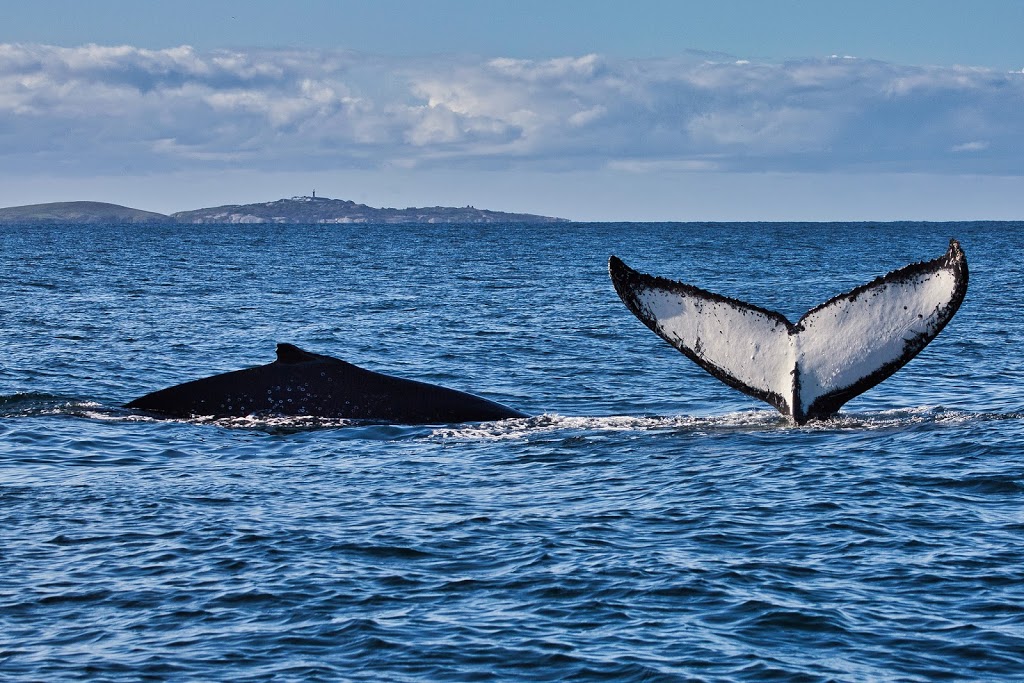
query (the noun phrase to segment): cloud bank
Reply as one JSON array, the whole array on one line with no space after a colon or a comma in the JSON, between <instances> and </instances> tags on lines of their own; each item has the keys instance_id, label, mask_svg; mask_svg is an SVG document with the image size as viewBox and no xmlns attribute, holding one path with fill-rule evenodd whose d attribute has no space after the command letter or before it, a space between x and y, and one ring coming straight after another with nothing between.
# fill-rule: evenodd
<instances>
[{"instance_id":1,"label":"cloud bank","mask_svg":"<svg viewBox=\"0 0 1024 683\"><path fill-rule=\"evenodd\" d=\"M842 171L1024 175L1024 74L963 67L920 67L841 57L758 64L717 55L658 60L607 59L594 55L544 60L457 57L397 58L324 50L199 51L186 46L164 50L88 45L74 48L3 43L0 47L0 161L4 172L135 173L241 168L273 171L378 168L425 168L654 171L677 170L805 172Z\"/></svg>"}]
</instances>

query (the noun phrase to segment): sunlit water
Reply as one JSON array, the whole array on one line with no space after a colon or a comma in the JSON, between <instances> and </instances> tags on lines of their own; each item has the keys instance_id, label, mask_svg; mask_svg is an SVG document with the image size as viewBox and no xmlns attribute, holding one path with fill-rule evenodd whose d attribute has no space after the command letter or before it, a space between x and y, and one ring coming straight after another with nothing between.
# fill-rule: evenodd
<instances>
[{"instance_id":1,"label":"sunlit water","mask_svg":"<svg viewBox=\"0 0 1024 683\"><path fill-rule=\"evenodd\" d=\"M0 227L0 677L33 680L845 680L1024 679L1024 286L1024 224L659 224L520 226ZM952 323L916 360L826 422L796 428L771 409L718 383L648 331L617 299L605 271L611 252L643 271L680 279L799 318L806 309L895 267L940 256L953 236L961 239L972 270L968 297ZM373 369L471 391L535 415L493 424L406 426L265 417L163 422L119 408L132 398L169 384L271 361L278 340Z\"/></svg>"}]
</instances>

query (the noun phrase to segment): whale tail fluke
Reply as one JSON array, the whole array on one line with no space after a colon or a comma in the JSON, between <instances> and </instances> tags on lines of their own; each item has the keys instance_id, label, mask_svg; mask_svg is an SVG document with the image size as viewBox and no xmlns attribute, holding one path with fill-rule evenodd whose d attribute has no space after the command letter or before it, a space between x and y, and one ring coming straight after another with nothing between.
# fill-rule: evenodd
<instances>
[{"instance_id":1,"label":"whale tail fluke","mask_svg":"<svg viewBox=\"0 0 1024 683\"><path fill-rule=\"evenodd\" d=\"M929 262L913 263L831 299L807 312L795 325L776 312L672 280L640 273L613 256L609 260L609 272L615 289L629 310L655 333L722 382L770 404L799 424L833 415L842 405L890 376L920 352L944 328L963 302L968 282L967 260L955 238L944 255Z\"/></svg>"}]
</instances>

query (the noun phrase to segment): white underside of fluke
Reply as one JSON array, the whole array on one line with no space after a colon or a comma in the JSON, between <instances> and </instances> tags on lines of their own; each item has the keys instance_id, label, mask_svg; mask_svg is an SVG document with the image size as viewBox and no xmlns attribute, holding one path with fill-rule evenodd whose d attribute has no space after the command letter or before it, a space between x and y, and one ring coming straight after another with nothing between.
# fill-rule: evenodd
<instances>
[{"instance_id":1,"label":"white underside of fluke","mask_svg":"<svg viewBox=\"0 0 1024 683\"><path fill-rule=\"evenodd\" d=\"M705 365L711 366L736 382L788 400L792 387L796 350L786 322L755 309L689 292L681 293L655 286L637 288L634 292L635 301L643 313L642 320L651 322L654 331L677 348L690 350Z\"/></svg>"},{"instance_id":2,"label":"white underside of fluke","mask_svg":"<svg viewBox=\"0 0 1024 683\"><path fill-rule=\"evenodd\" d=\"M952 319L966 292L968 274L965 256L954 239L947 254L931 262L913 264L832 299L808 312L795 326L780 314L671 280L640 274L613 257L609 266L614 285L625 303L648 327L723 382L770 403L801 424L810 418L827 416L851 398L886 378L915 356Z\"/></svg>"}]
</instances>

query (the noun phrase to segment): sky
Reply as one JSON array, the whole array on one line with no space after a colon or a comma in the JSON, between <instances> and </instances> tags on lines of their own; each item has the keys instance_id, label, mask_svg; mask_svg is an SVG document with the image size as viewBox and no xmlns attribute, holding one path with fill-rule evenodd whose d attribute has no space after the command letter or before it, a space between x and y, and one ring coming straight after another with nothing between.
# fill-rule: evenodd
<instances>
[{"instance_id":1,"label":"sky","mask_svg":"<svg viewBox=\"0 0 1024 683\"><path fill-rule=\"evenodd\" d=\"M312 193L380 206L466 206L601 221L696 220L1024 220L1024 3L1018 0L807 2L802 1L412 0L344 1L42 0L32 3L4 2L0 34L0 206L89 199L166 213L208 206L266 201Z\"/></svg>"}]
</instances>

